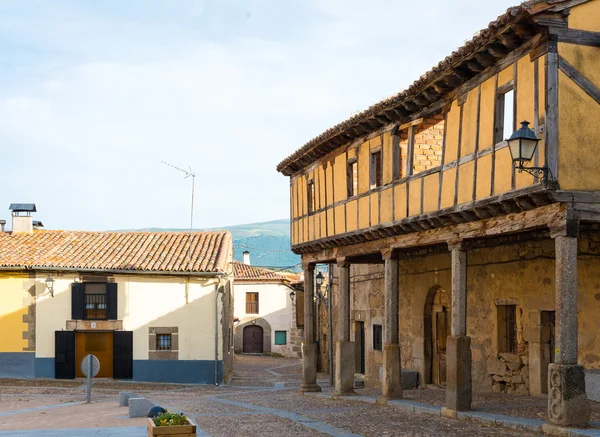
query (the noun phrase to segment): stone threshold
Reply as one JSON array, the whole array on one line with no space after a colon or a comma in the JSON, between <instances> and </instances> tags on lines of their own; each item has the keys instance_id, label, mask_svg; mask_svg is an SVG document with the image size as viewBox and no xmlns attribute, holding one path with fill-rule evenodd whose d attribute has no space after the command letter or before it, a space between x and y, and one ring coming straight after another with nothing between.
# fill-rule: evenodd
<instances>
[{"instance_id":1,"label":"stone threshold","mask_svg":"<svg viewBox=\"0 0 600 437\"><path fill-rule=\"evenodd\" d=\"M591 428L584 429L559 427L540 420L503 415L477 410L458 412L451 412L442 407L422 403L409 400L399 399L387 400L373 396L352 395L348 396L334 396L330 393L312 393L306 392L304 396L308 396L336 400L343 400L375 404L386 404L407 412L432 415L451 418L510 429L532 432L548 436L565 437L600 437L600 423L594 422L590 423Z\"/></svg>"}]
</instances>

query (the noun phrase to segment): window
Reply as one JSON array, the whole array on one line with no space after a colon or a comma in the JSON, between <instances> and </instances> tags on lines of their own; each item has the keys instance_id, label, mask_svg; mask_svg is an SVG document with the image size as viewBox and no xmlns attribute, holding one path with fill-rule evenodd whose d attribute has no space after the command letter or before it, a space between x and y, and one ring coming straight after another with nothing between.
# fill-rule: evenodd
<instances>
[{"instance_id":1,"label":"window","mask_svg":"<svg viewBox=\"0 0 600 437\"><path fill-rule=\"evenodd\" d=\"M285 331L275 331L275 345L286 345L287 343L287 332Z\"/></svg>"},{"instance_id":2,"label":"window","mask_svg":"<svg viewBox=\"0 0 600 437\"><path fill-rule=\"evenodd\" d=\"M516 326L516 305L498 305L497 308L498 336L498 352L515 353L517 349Z\"/></svg>"},{"instance_id":3,"label":"window","mask_svg":"<svg viewBox=\"0 0 600 437\"><path fill-rule=\"evenodd\" d=\"M370 168L370 187L371 189L379 187L382 185L382 157L381 150L371 153Z\"/></svg>"},{"instance_id":4,"label":"window","mask_svg":"<svg viewBox=\"0 0 600 437\"><path fill-rule=\"evenodd\" d=\"M249 314L257 314L259 313L259 309L258 294L257 292L247 292L246 295L246 313Z\"/></svg>"},{"instance_id":5,"label":"window","mask_svg":"<svg viewBox=\"0 0 600 437\"><path fill-rule=\"evenodd\" d=\"M309 214L313 213L316 209L315 200L315 189L314 180L310 180L308 181L307 190L308 212Z\"/></svg>"},{"instance_id":6,"label":"window","mask_svg":"<svg viewBox=\"0 0 600 437\"><path fill-rule=\"evenodd\" d=\"M84 283L84 320L107 320L107 310L106 287L106 283Z\"/></svg>"},{"instance_id":7,"label":"window","mask_svg":"<svg viewBox=\"0 0 600 437\"><path fill-rule=\"evenodd\" d=\"M159 351L171 351L172 349L172 338L171 334L156 334L156 350Z\"/></svg>"},{"instance_id":8,"label":"window","mask_svg":"<svg viewBox=\"0 0 600 437\"><path fill-rule=\"evenodd\" d=\"M499 88L497 96L497 102L495 126L495 145L509 138L515 130L514 113L514 92L512 83L509 84L503 88Z\"/></svg>"},{"instance_id":9,"label":"window","mask_svg":"<svg viewBox=\"0 0 600 437\"><path fill-rule=\"evenodd\" d=\"M358 159L354 158L348 161L347 170L347 197L350 198L358 194L358 177L357 160Z\"/></svg>"},{"instance_id":10,"label":"window","mask_svg":"<svg viewBox=\"0 0 600 437\"><path fill-rule=\"evenodd\" d=\"M373 350L376 350L381 351L382 349L382 325L373 325Z\"/></svg>"}]
</instances>

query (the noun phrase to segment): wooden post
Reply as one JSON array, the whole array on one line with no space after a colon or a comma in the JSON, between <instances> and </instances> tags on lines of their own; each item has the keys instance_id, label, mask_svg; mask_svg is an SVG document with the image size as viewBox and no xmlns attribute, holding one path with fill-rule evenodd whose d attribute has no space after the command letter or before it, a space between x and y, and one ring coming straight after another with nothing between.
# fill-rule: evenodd
<instances>
[{"instance_id":1,"label":"wooden post","mask_svg":"<svg viewBox=\"0 0 600 437\"><path fill-rule=\"evenodd\" d=\"M350 264L348 260L344 258L338 260L338 267L340 272L339 287L338 316L338 340L336 345L335 366L335 386L334 395L341 396L354 394L353 390L355 365L354 360L354 343L350 341Z\"/></svg>"},{"instance_id":2,"label":"wooden post","mask_svg":"<svg viewBox=\"0 0 600 437\"><path fill-rule=\"evenodd\" d=\"M383 369L382 396L388 399L402 397L401 373L401 361L400 348L398 342L399 318L399 263L397 255L394 251L387 251L382 254L385 265L385 309L383 357Z\"/></svg>"}]
</instances>

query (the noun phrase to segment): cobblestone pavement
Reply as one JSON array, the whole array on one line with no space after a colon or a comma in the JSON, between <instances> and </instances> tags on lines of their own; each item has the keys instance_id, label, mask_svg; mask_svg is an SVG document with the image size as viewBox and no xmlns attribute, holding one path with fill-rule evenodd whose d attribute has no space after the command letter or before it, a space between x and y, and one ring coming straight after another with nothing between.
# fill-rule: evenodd
<instances>
[{"instance_id":1,"label":"cobblestone pavement","mask_svg":"<svg viewBox=\"0 0 600 437\"><path fill-rule=\"evenodd\" d=\"M146 436L145 419L128 419L127 408L118 407L118 391L131 387L155 403L166 407L173 411L183 411L195 419L199 427L198 435L216 437L261 436L291 437L300 436L375 437L398 436L532 436L538 434L521 431L515 431L415 412L406 412L392 406L378 406L350 400L335 401L327 398L302 395L298 390L301 369L300 360L257 356L237 356L235 362L234 380L227 387L130 383L103 381L94 392L94 402L90 405L81 402L86 398L82 387L17 387L9 388L0 386L0 436L33 437L85 437L89 436L138 437ZM326 391L329 387L326 375L319 375L319 382Z\"/></svg>"}]
</instances>

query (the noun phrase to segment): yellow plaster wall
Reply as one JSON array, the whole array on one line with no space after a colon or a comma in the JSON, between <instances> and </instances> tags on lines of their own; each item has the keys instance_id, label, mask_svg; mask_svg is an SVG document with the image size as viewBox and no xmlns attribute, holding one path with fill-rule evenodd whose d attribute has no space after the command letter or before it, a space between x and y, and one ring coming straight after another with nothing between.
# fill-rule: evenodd
<instances>
[{"instance_id":1,"label":"yellow plaster wall","mask_svg":"<svg viewBox=\"0 0 600 437\"><path fill-rule=\"evenodd\" d=\"M458 198L458 204L471 202L473 199L473 192L474 170L474 161L473 161L460 165L459 170Z\"/></svg>"},{"instance_id":2,"label":"yellow plaster wall","mask_svg":"<svg viewBox=\"0 0 600 437\"><path fill-rule=\"evenodd\" d=\"M363 197L358 200L359 218L359 228L363 229L370 226L370 219L369 221L370 210L369 197Z\"/></svg>"},{"instance_id":3,"label":"yellow plaster wall","mask_svg":"<svg viewBox=\"0 0 600 437\"><path fill-rule=\"evenodd\" d=\"M441 203L440 207L443 209L454 205L455 190L456 172L456 168L452 168L443 172L442 189Z\"/></svg>"},{"instance_id":4,"label":"yellow plaster wall","mask_svg":"<svg viewBox=\"0 0 600 437\"><path fill-rule=\"evenodd\" d=\"M439 184L439 172L426 176L424 179L424 190L423 209L423 213L426 213L436 211L438 208Z\"/></svg>"},{"instance_id":5,"label":"yellow plaster wall","mask_svg":"<svg viewBox=\"0 0 600 437\"><path fill-rule=\"evenodd\" d=\"M327 215L327 225L328 229L327 230L328 236L332 236L335 235L335 231L334 212L334 208L330 208L326 211Z\"/></svg>"},{"instance_id":6,"label":"yellow plaster wall","mask_svg":"<svg viewBox=\"0 0 600 437\"><path fill-rule=\"evenodd\" d=\"M376 192L369 195L370 209L370 225L373 226L379 224L379 192Z\"/></svg>"},{"instance_id":7,"label":"yellow plaster wall","mask_svg":"<svg viewBox=\"0 0 600 437\"><path fill-rule=\"evenodd\" d=\"M600 69L598 66L598 59L600 59L600 47L595 47L587 46L563 43L559 43L558 50L560 56L564 58L567 62L578 70L581 74L598 87L600 87Z\"/></svg>"},{"instance_id":8,"label":"yellow plaster wall","mask_svg":"<svg viewBox=\"0 0 600 437\"><path fill-rule=\"evenodd\" d=\"M559 138L558 181L562 190L600 190L600 179L597 172L600 167L600 155L598 146L600 142L600 106L576 84L561 71L559 71Z\"/></svg>"},{"instance_id":9,"label":"yellow plaster wall","mask_svg":"<svg viewBox=\"0 0 600 437\"><path fill-rule=\"evenodd\" d=\"M600 1L596 0L591 1L577 6L570 9L569 22L569 27L575 29L591 31L600 31Z\"/></svg>"},{"instance_id":10,"label":"yellow plaster wall","mask_svg":"<svg viewBox=\"0 0 600 437\"><path fill-rule=\"evenodd\" d=\"M327 231L327 211L324 211L318 215L320 215L320 238L324 238L328 236Z\"/></svg>"},{"instance_id":11,"label":"yellow plaster wall","mask_svg":"<svg viewBox=\"0 0 600 437\"><path fill-rule=\"evenodd\" d=\"M485 81L481 86L480 118L479 139L479 150L483 150L492 146L494 138L494 111L496 94L495 83L495 76Z\"/></svg>"},{"instance_id":12,"label":"yellow plaster wall","mask_svg":"<svg viewBox=\"0 0 600 437\"><path fill-rule=\"evenodd\" d=\"M392 203L393 191L392 187L384 190L380 194L381 198L380 203L381 207L380 214L380 223L386 223L391 222L393 219Z\"/></svg>"},{"instance_id":13,"label":"yellow plaster wall","mask_svg":"<svg viewBox=\"0 0 600 437\"><path fill-rule=\"evenodd\" d=\"M358 229L358 200L352 200L346 204L346 214L347 232L354 231Z\"/></svg>"},{"instance_id":14,"label":"yellow plaster wall","mask_svg":"<svg viewBox=\"0 0 600 437\"><path fill-rule=\"evenodd\" d=\"M23 321L23 316L28 315L28 307L30 300L29 288L34 285L34 281L30 279L28 275L20 272L0 272L0 352L23 352L28 346L28 341L23 338L23 332L28 331L28 324Z\"/></svg>"},{"instance_id":15,"label":"yellow plaster wall","mask_svg":"<svg viewBox=\"0 0 600 437\"><path fill-rule=\"evenodd\" d=\"M510 148L506 147L496 151L495 166L494 194L500 194L511 190L512 184L512 161L509 149Z\"/></svg>"},{"instance_id":16,"label":"yellow plaster wall","mask_svg":"<svg viewBox=\"0 0 600 437\"><path fill-rule=\"evenodd\" d=\"M477 122L478 110L479 92L477 87L468 93L467 101L465 102L463 110L462 136L461 143L461 149L460 156L462 157L473 153L475 150L477 135Z\"/></svg>"},{"instance_id":17,"label":"yellow plaster wall","mask_svg":"<svg viewBox=\"0 0 600 437\"><path fill-rule=\"evenodd\" d=\"M334 201L337 202L345 200L347 197L347 187L346 183L347 177L347 171L346 167L347 163L345 152L335 157L334 172Z\"/></svg>"},{"instance_id":18,"label":"yellow plaster wall","mask_svg":"<svg viewBox=\"0 0 600 437\"><path fill-rule=\"evenodd\" d=\"M318 198L318 209L326 208L327 204L325 192L326 192L325 186L326 182L325 175L325 171L322 165L319 165L317 171L318 179L318 183L317 187L319 195Z\"/></svg>"},{"instance_id":19,"label":"yellow plaster wall","mask_svg":"<svg viewBox=\"0 0 600 437\"><path fill-rule=\"evenodd\" d=\"M516 118L518 126L520 127L520 122L526 120L530 122L530 128L534 129L534 102L535 98L534 85L534 63L526 56L518 61L517 66L517 90L516 94L517 102L517 111ZM521 173L516 172L516 188L518 189L534 184L534 177L525 172Z\"/></svg>"},{"instance_id":20,"label":"yellow plaster wall","mask_svg":"<svg viewBox=\"0 0 600 437\"><path fill-rule=\"evenodd\" d=\"M326 202L328 206L332 205L334 203L333 200L333 188L332 190L333 183L333 168L331 164L328 164L325 170L325 178L327 186L326 187Z\"/></svg>"},{"instance_id":21,"label":"yellow plaster wall","mask_svg":"<svg viewBox=\"0 0 600 437\"><path fill-rule=\"evenodd\" d=\"M507 83L514 78L514 69L513 65L511 65L498 74L498 86L501 86Z\"/></svg>"},{"instance_id":22,"label":"yellow plaster wall","mask_svg":"<svg viewBox=\"0 0 600 437\"><path fill-rule=\"evenodd\" d=\"M401 185L394 186L394 220L400 220L406 218L407 204L406 187L406 183Z\"/></svg>"},{"instance_id":23,"label":"yellow plaster wall","mask_svg":"<svg viewBox=\"0 0 600 437\"><path fill-rule=\"evenodd\" d=\"M421 210L421 193L422 189L421 185L422 183L420 178L409 183L409 187L408 191L409 195L409 216L419 215Z\"/></svg>"},{"instance_id":24,"label":"yellow plaster wall","mask_svg":"<svg viewBox=\"0 0 600 437\"><path fill-rule=\"evenodd\" d=\"M446 134L445 152L444 159L444 164L455 161L458 155L458 136L460 116L460 108L455 100L452 104L451 109L447 115Z\"/></svg>"},{"instance_id":25,"label":"yellow plaster wall","mask_svg":"<svg viewBox=\"0 0 600 437\"><path fill-rule=\"evenodd\" d=\"M488 154L488 155L478 158L477 165L477 174L478 174L476 186L476 199L478 200L486 198L490 196L491 190L492 158L492 154Z\"/></svg>"},{"instance_id":26,"label":"yellow plaster wall","mask_svg":"<svg viewBox=\"0 0 600 437\"><path fill-rule=\"evenodd\" d=\"M369 142L367 141L360 146L360 150L358 156L358 188L359 194L369 191L369 173L370 165L369 161L370 157Z\"/></svg>"},{"instance_id":27,"label":"yellow plaster wall","mask_svg":"<svg viewBox=\"0 0 600 437\"><path fill-rule=\"evenodd\" d=\"M346 220L345 215L345 205L335 206L335 233L337 234L341 234L346 232L345 225Z\"/></svg>"}]
</instances>

